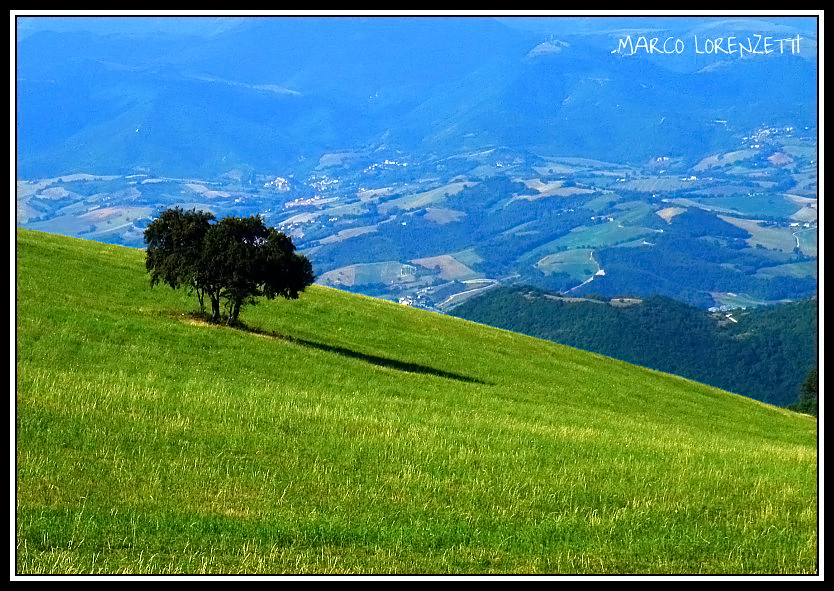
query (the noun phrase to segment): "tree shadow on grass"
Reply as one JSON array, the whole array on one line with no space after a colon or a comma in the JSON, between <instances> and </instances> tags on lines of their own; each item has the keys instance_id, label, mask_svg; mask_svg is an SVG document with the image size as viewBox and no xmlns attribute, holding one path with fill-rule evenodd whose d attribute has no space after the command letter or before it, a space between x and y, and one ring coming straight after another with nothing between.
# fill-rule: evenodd
<instances>
[{"instance_id":1,"label":"tree shadow on grass","mask_svg":"<svg viewBox=\"0 0 834 591\"><path fill-rule=\"evenodd\" d=\"M471 383L485 384L486 382L477 378L443 370L429 366L389 358L357 351L343 347L322 343L285 335L272 334L273 337L296 344L358 360L378 366L409 373L416 373L429 375Z\"/></svg>"},{"instance_id":2,"label":"tree shadow on grass","mask_svg":"<svg viewBox=\"0 0 834 591\"><path fill-rule=\"evenodd\" d=\"M374 365L407 373L413 373L429 375L470 383L486 384L488 383L477 378L411 362L407 362L358 351L344 347L318 342L248 326L238 320L231 328L252 334L277 339L294 344L362 361ZM207 315L203 314L190 315L191 321L222 326L226 326L225 322L213 323Z\"/></svg>"}]
</instances>

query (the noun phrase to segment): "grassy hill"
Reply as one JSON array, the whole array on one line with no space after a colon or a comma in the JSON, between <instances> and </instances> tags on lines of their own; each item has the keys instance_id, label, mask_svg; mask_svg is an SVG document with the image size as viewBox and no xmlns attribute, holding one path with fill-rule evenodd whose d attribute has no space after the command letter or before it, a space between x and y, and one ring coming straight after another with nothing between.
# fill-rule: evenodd
<instances>
[{"instance_id":1,"label":"grassy hill","mask_svg":"<svg viewBox=\"0 0 834 591\"><path fill-rule=\"evenodd\" d=\"M711 313L662 296L651 296L639 299L605 298L582 299L561 297L557 294L526 286L512 286L489 291L454 308L450 313L462 318L542 338L643 366L683 376L772 404L787 406L797 401L803 381L818 362L818 306L816 298L745 310Z\"/></svg>"},{"instance_id":2,"label":"grassy hill","mask_svg":"<svg viewBox=\"0 0 834 591\"><path fill-rule=\"evenodd\" d=\"M242 311L247 330L205 325L193 319L196 297L148 285L140 250L23 230L17 230L16 479L16 573L814 573L818 567L817 424L814 419L673 376L506 331L315 285L295 301L265 302Z\"/></svg>"}]
</instances>

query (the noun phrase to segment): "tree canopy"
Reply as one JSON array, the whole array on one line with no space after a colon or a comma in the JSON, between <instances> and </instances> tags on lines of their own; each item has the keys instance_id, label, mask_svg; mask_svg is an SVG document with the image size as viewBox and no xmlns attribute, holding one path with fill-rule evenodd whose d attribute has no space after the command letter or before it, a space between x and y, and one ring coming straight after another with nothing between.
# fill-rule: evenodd
<instances>
[{"instance_id":1,"label":"tree canopy","mask_svg":"<svg viewBox=\"0 0 834 591\"><path fill-rule=\"evenodd\" d=\"M212 321L221 320L221 302L226 302L227 324L237 323L242 305L255 302L257 297L296 299L315 279L310 261L303 255L297 253L290 237L272 227L266 227L261 216L240 217L228 216L218 221L213 214L195 210L186 211L176 207L164 211L148 225L144 233L146 248L146 269L150 274L151 286L162 282L173 288L185 287L196 292L201 311L205 311L205 297L210 301Z\"/></svg>"},{"instance_id":2,"label":"tree canopy","mask_svg":"<svg viewBox=\"0 0 834 591\"><path fill-rule=\"evenodd\" d=\"M818 416L818 410L819 406L818 401L819 396L818 381L818 368L814 367L808 374L800 389L799 400L794 404L788 407L795 411Z\"/></svg>"}]
</instances>

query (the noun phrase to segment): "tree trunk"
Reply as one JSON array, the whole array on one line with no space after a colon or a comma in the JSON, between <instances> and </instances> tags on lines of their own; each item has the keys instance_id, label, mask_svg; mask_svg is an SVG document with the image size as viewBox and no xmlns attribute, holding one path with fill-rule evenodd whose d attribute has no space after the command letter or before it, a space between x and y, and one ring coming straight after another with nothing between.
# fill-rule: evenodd
<instances>
[{"instance_id":1,"label":"tree trunk","mask_svg":"<svg viewBox=\"0 0 834 591\"><path fill-rule=\"evenodd\" d=\"M237 323L240 310L241 306L241 300L236 300L232 303L228 320L228 325L233 325Z\"/></svg>"},{"instance_id":2,"label":"tree trunk","mask_svg":"<svg viewBox=\"0 0 834 591\"><path fill-rule=\"evenodd\" d=\"M220 319L220 302L219 293L209 293L212 307L212 321L217 323Z\"/></svg>"},{"instance_id":3,"label":"tree trunk","mask_svg":"<svg viewBox=\"0 0 834 591\"><path fill-rule=\"evenodd\" d=\"M204 295L203 290L199 287L195 287L195 289L199 304L201 314L205 312L204 299Z\"/></svg>"}]
</instances>

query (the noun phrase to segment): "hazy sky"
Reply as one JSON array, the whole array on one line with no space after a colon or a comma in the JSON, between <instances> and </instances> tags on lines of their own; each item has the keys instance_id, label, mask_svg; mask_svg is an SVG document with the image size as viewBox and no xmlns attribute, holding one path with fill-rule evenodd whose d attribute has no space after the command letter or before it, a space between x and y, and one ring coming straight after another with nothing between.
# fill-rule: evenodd
<instances>
[{"instance_id":1,"label":"hazy sky","mask_svg":"<svg viewBox=\"0 0 834 591\"><path fill-rule=\"evenodd\" d=\"M18 11L17 30L19 39L37 30L94 30L102 33L123 31L127 28L134 32L160 32L205 35L215 34L236 26L241 18L274 14L317 15L416 15L420 14L474 16L496 16L510 26L543 33L589 33L611 28L617 28L623 17L627 17L640 26L654 25L660 15L664 27L692 26L693 21L734 18L756 18L776 21L816 34L815 11L805 11L808 16L798 17L785 14L737 11L730 12L712 11L707 14L681 14L657 12L648 15L633 11L617 13L609 11L592 11L583 13L551 11L507 11L429 11L424 13L416 11L344 11L252 12L242 15L233 11L209 15L199 11L179 11L172 13L161 11L150 12L153 16L142 16L126 12L118 17L107 16L108 11L69 11L60 16L54 11Z\"/></svg>"}]
</instances>

